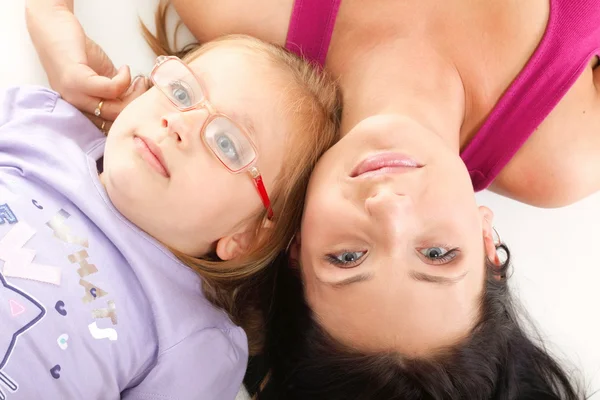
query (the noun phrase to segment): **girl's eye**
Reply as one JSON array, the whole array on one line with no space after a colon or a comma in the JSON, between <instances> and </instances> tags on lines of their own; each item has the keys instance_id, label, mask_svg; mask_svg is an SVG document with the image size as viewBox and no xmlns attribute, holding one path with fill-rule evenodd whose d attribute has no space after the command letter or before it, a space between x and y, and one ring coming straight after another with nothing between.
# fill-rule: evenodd
<instances>
[{"instance_id":1,"label":"girl's eye","mask_svg":"<svg viewBox=\"0 0 600 400\"><path fill-rule=\"evenodd\" d=\"M219 152L229 159L232 160L237 160L239 157L238 152L236 148L234 143L226 133L221 133L215 136L215 141L218 148Z\"/></svg>"},{"instance_id":2,"label":"girl's eye","mask_svg":"<svg viewBox=\"0 0 600 400\"><path fill-rule=\"evenodd\" d=\"M422 255L432 262L436 264L445 264L449 262L455 258L458 254L459 250L457 248L448 250L443 247L430 247L418 250Z\"/></svg>"},{"instance_id":3,"label":"girl's eye","mask_svg":"<svg viewBox=\"0 0 600 400\"><path fill-rule=\"evenodd\" d=\"M184 82L180 81L173 81L170 85L171 96L177 104L181 107L190 107L193 103L193 94L190 89Z\"/></svg>"},{"instance_id":4,"label":"girl's eye","mask_svg":"<svg viewBox=\"0 0 600 400\"><path fill-rule=\"evenodd\" d=\"M337 254L331 254L327 255L328 261L333 264L339 266L346 268L357 266L357 263L363 258L367 251L360 251L356 252L356 251L351 252L349 251L344 251Z\"/></svg>"}]
</instances>

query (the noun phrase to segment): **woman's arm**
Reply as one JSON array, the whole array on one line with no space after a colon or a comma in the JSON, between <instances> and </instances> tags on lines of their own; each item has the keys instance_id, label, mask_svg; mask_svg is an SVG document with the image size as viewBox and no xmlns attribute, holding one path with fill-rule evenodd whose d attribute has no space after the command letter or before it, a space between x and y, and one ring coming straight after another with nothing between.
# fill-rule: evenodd
<instances>
[{"instance_id":1,"label":"woman's arm","mask_svg":"<svg viewBox=\"0 0 600 400\"><path fill-rule=\"evenodd\" d=\"M27 12L39 10L51 10L57 8L65 8L71 12L73 12L74 6L74 0L46 0L48 1L40 0L26 0L26 10Z\"/></svg>"},{"instance_id":2,"label":"woman's arm","mask_svg":"<svg viewBox=\"0 0 600 400\"><path fill-rule=\"evenodd\" d=\"M225 34L247 34L280 45L285 45L288 27L294 4L294 0L222 0L218 1L210 0L170 0L182 20L199 42L205 42Z\"/></svg>"},{"instance_id":3,"label":"woman's arm","mask_svg":"<svg viewBox=\"0 0 600 400\"><path fill-rule=\"evenodd\" d=\"M106 54L97 44L87 37L81 25L73 13L73 0L26 0L26 20L29 33L49 80L50 86L66 100L88 115L97 125L101 125L103 120L113 121L127 102L121 98L129 88L131 79L128 66L124 66L117 70ZM102 120L91 115L101 100L105 100L102 110ZM133 92L128 93L127 100L137 97L145 88L145 84L136 86L136 96L130 96Z\"/></svg>"}]
</instances>

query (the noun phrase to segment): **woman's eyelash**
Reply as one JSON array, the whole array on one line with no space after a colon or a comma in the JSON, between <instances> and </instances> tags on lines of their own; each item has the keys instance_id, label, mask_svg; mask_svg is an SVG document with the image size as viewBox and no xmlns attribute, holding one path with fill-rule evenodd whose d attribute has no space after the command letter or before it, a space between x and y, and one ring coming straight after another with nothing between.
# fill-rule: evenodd
<instances>
[{"instance_id":1,"label":"woman's eyelash","mask_svg":"<svg viewBox=\"0 0 600 400\"><path fill-rule=\"evenodd\" d=\"M335 266L343 268L352 268L360 264L367 252L365 251L349 251L345 250L335 254L327 254L325 257L327 262ZM343 260L344 256L350 256L348 260Z\"/></svg>"},{"instance_id":2,"label":"woman's eyelash","mask_svg":"<svg viewBox=\"0 0 600 400\"><path fill-rule=\"evenodd\" d=\"M331 254L327 254L329 255L326 255L326 258L329 263L339 266L341 265L345 265L345 262L342 261L338 259L338 258Z\"/></svg>"},{"instance_id":3,"label":"woman's eyelash","mask_svg":"<svg viewBox=\"0 0 600 400\"><path fill-rule=\"evenodd\" d=\"M458 257L460 253L460 248L443 245L436 245L422 248L417 251L424 257L429 262L435 264L446 264ZM430 257L423 253L424 250L430 250L433 249L438 249L445 250L442 256L435 258Z\"/></svg>"},{"instance_id":4,"label":"woman's eyelash","mask_svg":"<svg viewBox=\"0 0 600 400\"><path fill-rule=\"evenodd\" d=\"M453 249L449 250L445 255L439 258L433 259L431 259L431 261L437 264L443 264L447 263L457 257L459 251L458 247Z\"/></svg>"}]
</instances>

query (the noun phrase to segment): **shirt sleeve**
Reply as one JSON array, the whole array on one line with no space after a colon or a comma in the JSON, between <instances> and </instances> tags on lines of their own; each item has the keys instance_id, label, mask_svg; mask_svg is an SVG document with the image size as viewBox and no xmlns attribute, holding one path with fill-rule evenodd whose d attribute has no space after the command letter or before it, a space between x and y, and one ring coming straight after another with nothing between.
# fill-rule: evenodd
<instances>
[{"instance_id":1,"label":"shirt sleeve","mask_svg":"<svg viewBox=\"0 0 600 400\"><path fill-rule=\"evenodd\" d=\"M47 88L39 86L18 86L0 90L0 141L11 141L16 136L25 136L34 140L35 135L50 141L59 137L68 139L76 143L85 154L105 140L105 135L83 114L76 108L62 99L58 93ZM7 136L10 131L12 135Z\"/></svg>"},{"instance_id":2,"label":"shirt sleeve","mask_svg":"<svg viewBox=\"0 0 600 400\"><path fill-rule=\"evenodd\" d=\"M11 121L24 118L33 112L39 112L52 113L59 97L58 93L46 88L38 86L16 86L0 90L0 128Z\"/></svg>"},{"instance_id":3,"label":"shirt sleeve","mask_svg":"<svg viewBox=\"0 0 600 400\"><path fill-rule=\"evenodd\" d=\"M213 328L203 330L193 334L160 354L155 365L138 385L122 393L122 400L145 400L149 399L164 400L192 400L196 399L211 400L234 400L241 386L247 363L247 347L246 336L241 328L234 328L228 331Z\"/></svg>"}]
</instances>

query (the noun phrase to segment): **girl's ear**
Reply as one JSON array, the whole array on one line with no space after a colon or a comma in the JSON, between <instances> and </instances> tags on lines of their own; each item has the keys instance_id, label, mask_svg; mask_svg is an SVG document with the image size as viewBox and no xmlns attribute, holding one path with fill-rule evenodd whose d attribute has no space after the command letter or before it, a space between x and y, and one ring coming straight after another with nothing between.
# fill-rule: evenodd
<instances>
[{"instance_id":1,"label":"girl's ear","mask_svg":"<svg viewBox=\"0 0 600 400\"><path fill-rule=\"evenodd\" d=\"M216 253L219 258L224 261L229 261L242 255L248 251L251 242L252 236L249 232L245 231L246 232L239 232L222 238L217 241L216 249Z\"/></svg>"},{"instance_id":2,"label":"girl's ear","mask_svg":"<svg viewBox=\"0 0 600 400\"><path fill-rule=\"evenodd\" d=\"M254 239L255 240L259 240L253 232L247 228L228 236L226 236L218 240L216 246L216 253L219 258L224 261L228 261L241 256L248 252ZM267 231L273 227L273 222L266 219L263 223L262 227L259 231L259 236L266 234Z\"/></svg>"}]
</instances>

